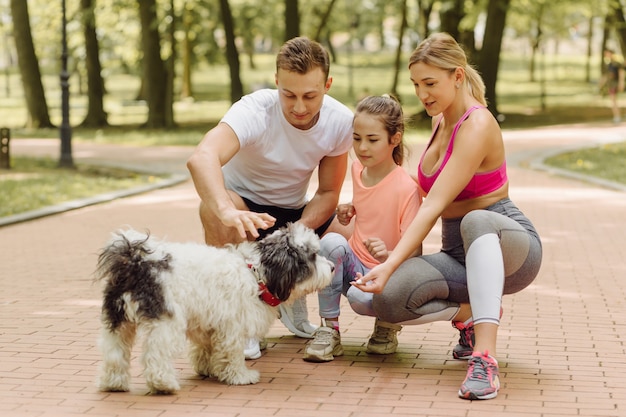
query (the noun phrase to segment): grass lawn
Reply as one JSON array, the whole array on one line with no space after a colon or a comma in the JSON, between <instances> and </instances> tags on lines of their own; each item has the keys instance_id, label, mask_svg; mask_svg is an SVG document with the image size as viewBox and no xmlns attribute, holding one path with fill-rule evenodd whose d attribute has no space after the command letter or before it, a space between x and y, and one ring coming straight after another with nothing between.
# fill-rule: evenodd
<instances>
[{"instance_id":1,"label":"grass lawn","mask_svg":"<svg viewBox=\"0 0 626 417\"><path fill-rule=\"evenodd\" d=\"M570 56L552 57L547 68L532 80L528 72L528 64L524 58L503 54L498 84L498 109L504 116L503 129L611 120L607 100L598 94L596 84L598 70L591 74L591 80L586 80L584 57ZM122 143L146 146L165 145L195 146L207 130L216 124L228 107L228 69L224 66L203 67L194 73L194 100L178 100L174 106L175 118L179 126L171 130L148 130L140 127L147 114L146 104L132 99L140 85L137 78L122 74L111 75L106 79L108 93L105 99L105 108L109 116L110 127L99 129L72 128L72 140L100 143ZM157 181L157 177L108 168L79 166L75 170L59 169L56 161L13 157L11 170L0 170L0 217L6 216L96 194L143 185ZM334 78L330 93L350 107L354 106L357 97L367 94L381 94L389 92L393 79L393 54L355 55L351 63L342 58L331 66L331 74ZM550 165L619 182L626 183L626 142L557 155L545 162ZM6 84L14 87L0 99L0 118L3 127L11 128L13 141L23 138L59 138L59 129L25 130L26 112L21 93L19 75L4 73ZM410 120L407 141L427 140L430 120L423 118L421 106L408 79L408 72L405 67L399 78L398 89L405 113ZM274 55L257 55L255 59L256 69L249 68L247 62L243 62L241 76L248 91L255 86L273 84ZM58 74L46 74L44 80L52 123L60 124L61 110ZM71 122L74 127L79 125L86 111L86 97L78 91L77 78L71 77Z\"/></svg>"},{"instance_id":2,"label":"grass lawn","mask_svg":"<svg viewBox=\"0 0 626 417\"><path fill-rule=\"evenodd\" d=\"M11 162L11 169L0 170L0 218L42 208L48 206L117 190L128 189L153 183L161 179L160 177L132 172L120 169L106 167L88 166L77 164L75 169L64 169L58 168L58 162L51 159L42 159L14 157Z\"/></svg>"},{"instance_id":3,"label":"grass lawn","mask_svg":"<svg viewBox=\"0 0 626 417\"><path fill-rule=\"evenodd\" d=\"M605 144L598 147L583 149L577 151L569 152L553 156L544 161L545 164L566 170L572 171L581 174L596 177L626 185L626 142L611 144Z\"/></svg>"}]
</instances>

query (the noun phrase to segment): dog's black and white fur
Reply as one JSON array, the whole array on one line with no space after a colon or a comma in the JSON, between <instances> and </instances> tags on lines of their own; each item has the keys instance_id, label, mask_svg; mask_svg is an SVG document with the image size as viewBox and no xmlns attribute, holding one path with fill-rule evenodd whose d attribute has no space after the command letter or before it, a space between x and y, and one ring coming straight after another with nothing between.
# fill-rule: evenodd
<instances>
[{"instance_id":1,"label":"dog's black and white fur","mask_svg":"<svg viewBox=\"0 0 626 417\"><path fill-rule=\"evenodd\" d=\"M245 366L244 349L247 339L264 337L277 316L277 303L296 299L329 285L332 277L333 265L319 254L319 239L312 230L294 222L257 242L249 242L218 248L196 243L174 243L156 239L148 234L129 229L117 231L99 256L95 278L105 282L102 312L101 346L103 361L99 384L101 391L128 391L130 382L130 361L132 347L139 330L144 336L142 363L148 388L153 394L170 394L180 389L173 361L184 349L188 339L191 364L199 375L212 376L228 384L255 384L261 379L258 371L249 369Z\"/></svg>"}]
</instances>

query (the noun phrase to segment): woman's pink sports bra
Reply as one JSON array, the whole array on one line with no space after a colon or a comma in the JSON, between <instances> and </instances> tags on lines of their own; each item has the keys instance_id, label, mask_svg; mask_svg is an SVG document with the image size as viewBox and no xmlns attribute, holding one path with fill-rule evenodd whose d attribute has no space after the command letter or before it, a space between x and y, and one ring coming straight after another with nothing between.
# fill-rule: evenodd
<instances>
[{"instance_id":1,"label":"woman's pink sports bra","mask_svg":"<svg viewBox=\"0 0 626 417\"><path fill-rule=\"evenodd\" d=\"M460 201L474 198L491 193L505 184L508 180L506 169L506 160L502 165L495 170L486 172L476 173L465 187L453 201ZM442 118L440 118L428 144L428 145L421 157L417 172L419 185L427 195L430 190L449 159L453 150L455 136L463 121L465 121L474 110L485 107L479 106L473 106L461 117L454 127L444 159L441 165L435 173L431 175L427 175L423 173L422 166L423 159L427 149L431 145Z\"/></svg>"}]
</instances>

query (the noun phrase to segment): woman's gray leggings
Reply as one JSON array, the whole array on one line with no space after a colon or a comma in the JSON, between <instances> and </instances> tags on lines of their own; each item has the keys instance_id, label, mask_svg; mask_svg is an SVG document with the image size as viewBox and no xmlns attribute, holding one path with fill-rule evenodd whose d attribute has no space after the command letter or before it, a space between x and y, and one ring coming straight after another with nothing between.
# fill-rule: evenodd
<instances>
[{"instance_id":1,"label":"woman's gray leggings","mask_svg":"<svg viewBox=\"0 0 626 417\"><path fill-rule=\"evenodd\" d=\"M407 259L392 275L381 294L373 294L373 308L380 319L394 323L418 324L439 320L446 316L445 311L456 312L460 303L470 303L474 323L489 322L499 324L501 295L516 293L529 285L538 274L542 257L541 241L533 225L508 197L482 210L473 211L459 219L444 219L442 223L442 252Z\"/></svg>"}]
</instances>

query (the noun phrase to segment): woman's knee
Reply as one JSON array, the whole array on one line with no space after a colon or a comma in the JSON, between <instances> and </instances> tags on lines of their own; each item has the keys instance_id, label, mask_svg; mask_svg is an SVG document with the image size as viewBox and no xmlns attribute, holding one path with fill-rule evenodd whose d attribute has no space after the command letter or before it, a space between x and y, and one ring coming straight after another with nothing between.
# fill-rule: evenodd
<instances>
[{"instance_id":1,"label":"woman's knee","mask_svg":"<svg viewBox=\"0 0 626 417\"><path fill-rule=\"evenodd\" d=\"M406 261L396 270L387 283L383 292L374 296L373 301L373 306L379 318L383 320L396 323L415 319L423 314L422 307L433 300L446 300L450 294L449 286L444 275L444 269L440 270L432 264L426 261L420 256ZM437 261L445 255L427 255L436 258L432 261Z\"/></svg>"},{"instance_id":2,"label":"woman's knee","mask_svg":"<svg viewBox=\"0 0 626 417\"><path fill-rule=\"evenodd\" d=\"M461 221L460 228L461 235L464 241L472 241L485 234L492 233L497 233L497 229L492 222L491 218L494 213L484 210L475 210L466 214Z\"/></svg>"}]
</instances>

